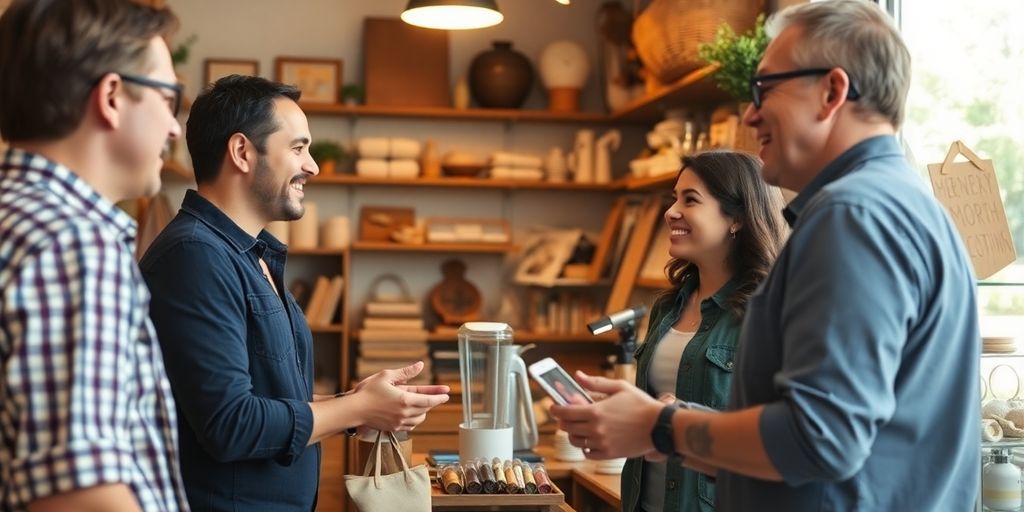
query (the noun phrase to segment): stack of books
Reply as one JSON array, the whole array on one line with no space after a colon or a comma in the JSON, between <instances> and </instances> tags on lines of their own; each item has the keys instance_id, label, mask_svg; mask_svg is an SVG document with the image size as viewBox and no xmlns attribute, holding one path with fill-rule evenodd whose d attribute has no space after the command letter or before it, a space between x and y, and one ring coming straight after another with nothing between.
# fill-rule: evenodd
<instances>
[{"instance_id":1,"label":"stack of books","mask_svg":"<svg viewBox=\"0 0 1024 512\"><path fill-rule=\"evenodd\" d=\"M360 380L385 369L399 368L421 360L426 364L423 370L410 384L429 384L431 380L431 363L429 357L428 332L425 328L420 304L413 301L371 301L366 304L362 330L358 331L359 348L360 354L356 364L356 377Z\"/></svg>"},{"instance_id":2,"label":"stack of books","mask_svg":"<svg viewBox=\"0 0 1024 512\"><path fill-rule=\"evenodd\" d=\"M341 299L344 291L344 277L337 275L330 278L323 276L318 277L304 312L308 323L312 327L321 327L340 323L342 303Z\"/></svg>"}]
</instances>

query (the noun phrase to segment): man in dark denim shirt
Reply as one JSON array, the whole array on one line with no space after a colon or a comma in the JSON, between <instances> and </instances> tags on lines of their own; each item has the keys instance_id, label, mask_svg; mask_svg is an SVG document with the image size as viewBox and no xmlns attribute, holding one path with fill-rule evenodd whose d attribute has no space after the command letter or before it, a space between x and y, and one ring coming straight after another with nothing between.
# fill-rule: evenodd
<instances>
[{"instance_id":1,"label":"man in dark denim shirt","mask_svg":"<svg viewBox=\"0 0 1024 512\"><path fill-rule=\"evenodd\" d=\"M427 410L448 400L446 386L407 386L403 384L422 370L422 362L399 370L386 370L363 381L350 393L341 397L313 396L312 337L301 310L284 286L286 246L262 229L273 220L294 220L303 216L303 184L319 170L307 151L311 140L305 116L297 104L299 90L260 78L232 76L220 80L196 99L188 120L187 137L199 191L188 190L178 215L151 245L140 265L153 296L150 314L157 329L179 411L182 471L190 504L195 511L227 510L309 511L315 508L320 458L319 440L362 424L380 430L408 430L424 421Z\"/></svg>"}]
</instances>

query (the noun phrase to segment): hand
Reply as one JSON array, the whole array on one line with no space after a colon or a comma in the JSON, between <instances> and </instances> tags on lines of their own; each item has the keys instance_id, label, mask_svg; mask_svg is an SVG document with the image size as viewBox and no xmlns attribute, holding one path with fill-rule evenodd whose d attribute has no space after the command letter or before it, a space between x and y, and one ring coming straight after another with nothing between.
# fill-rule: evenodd
<instances>
[{"instance_id":1,"label":"hand","mask_svg":"<svg viewBox=\"0 0 1024 512\"><path fill-rule=\"evenodd\" d=\"M576 372L576 379L586 390L610 395L606 399L592 404L580 404L576 401L571 405L551 407L551 413L559 422L560 428L568 432L572 444L583 449L589 459L607 459L621 457L639 457L655 451L650 436L658 415L664 405L636 387L624 381L589 376L581 372Z\"/></svg>"},{"instance_id":2,"label":"hand","mask_svg":"<svg viewBox=\"0 0 1024 512\"><path fill-rule=\"evenodd\" d=\"M364 426L383 431L394 431L411 430L424 421L427 413L430 409L449 400L447 385L409 386L404 383L421 373L423 366L422 361L403 368L384 370L365 379L356 386L353 393L357 405L361 410L360 416Z\"/></svg>"}]
</instances>

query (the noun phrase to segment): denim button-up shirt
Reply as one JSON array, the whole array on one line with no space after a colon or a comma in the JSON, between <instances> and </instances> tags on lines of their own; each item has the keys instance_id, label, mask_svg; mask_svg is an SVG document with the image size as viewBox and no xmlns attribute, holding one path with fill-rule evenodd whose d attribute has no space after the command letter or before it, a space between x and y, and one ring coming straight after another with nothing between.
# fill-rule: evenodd
<instances>
[{"instance_id":1,"label":"denim button-up shirt","mask_svg":"<svg viewBox=\"0 0 1024 512\"><path fill-rule=\"evenodd\" d=\"M729 310L727 302L737 283L732 279L716 293L701 303L701 324L684 350L679 363L675 394L679 399L702 404L717 409L723 409L727 404L733 374L735 351L741 323ZM715 479L683 467L673 457L666 466L665 497L664 510L684 512L714 511ZM654 395L649 382L649 374L657 346L669 330L679 319L684 306L698 285L695 278L684 283L674 301L659 304L653 308L647 335L636 351L637 386ZM628 460L622 471L621 486L623 512L631 512L638 508L644 487L642 481L644 461L641 457Z\"/></svg>"},{"instance_id":2,"label":"denim button-up shirt","mask_svg":"<svg viewBox=\"0 0 1024 512\"><path fill-rule=\"evenodd\" d=\"M320 461L319 446L306 448L312 429L312 336L300 309L284 285L286 247L264 231L254 239L211 203L190 189L179 212L151 246L139 265L152 292L151 315L156 327L178 408L182 470L192 510L311 511L315 504ZM276 294L258 264L262 256L281 295Z\"/></svg>"},{"instance_id":3,"label":"denim button-up shirt","mask_svg":"<svg viewBox=\"0 0 1024 512\"><path fill-rule=\"evenodd\" d=\"M718 477L718 505L721 510L864 511L972 511L978 491L980 451L979 337L972 266L952 221L905 158L894 136L881 136L861 141L824 168L788 207L785 215L794 229L768 277L749 302L738 350L737 373L730 401L730 410L764 404L759 426L765 450L785 482L771 482L720 471Z\"/></svg>"}]
</instances>

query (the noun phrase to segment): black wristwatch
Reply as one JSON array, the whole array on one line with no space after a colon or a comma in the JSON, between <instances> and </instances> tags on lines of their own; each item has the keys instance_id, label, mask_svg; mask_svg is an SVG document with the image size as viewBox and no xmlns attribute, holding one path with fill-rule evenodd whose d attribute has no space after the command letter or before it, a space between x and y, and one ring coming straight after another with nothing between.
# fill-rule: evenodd
<instances>
[{"instance_id":1,"label":"black wristwatch","mask_svg":"<svg viewBox=\"0 0 1024 512\"><path fill-rule=\"evenodd\" d=\"M660 411L655 424L651 432L651 439L656 450L663 454L671 456L676 454L673 430L672 420L674 413L680 408L674 404L668 404Z\"/></svg>"}]
</instances>

